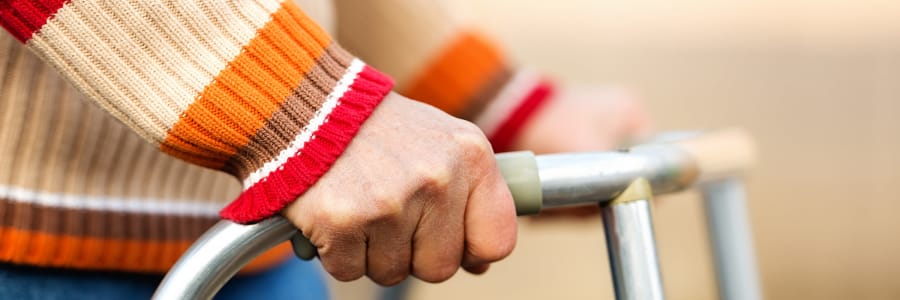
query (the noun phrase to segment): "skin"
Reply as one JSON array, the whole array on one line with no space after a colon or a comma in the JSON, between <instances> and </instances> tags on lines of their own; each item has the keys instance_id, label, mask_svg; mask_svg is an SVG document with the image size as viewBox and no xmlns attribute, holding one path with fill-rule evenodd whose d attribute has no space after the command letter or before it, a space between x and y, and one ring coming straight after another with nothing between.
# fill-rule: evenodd
<instances>
[{"instance_id":1,"label":"skin","mask_svg":"<svg viewBox=\"0 0 900 300\"><path fill-rule=\"evenodd\" d=\"M394 285L411 275L429 282L439 282L449 279L461 267L472 273L484 273L490 264L508 256L514 248L516 240L516 219L513 201L497 167L489 144L481 131L473 124L450 116L437 109L392 93L375 110L343 154L326 174L302 196L282 212L305 234L316 247L325 270L338 280L351 281L366 275L380 285Z\"/></svg>"},{"instance_id":2,"label":"skin","mask_svg":"<svg viewBox=\"0 0 900 300\"><path fill-rule=\"evenodd\" d=\"M555 94L546 105L534 115L532 120L525 126L513 145L514 149L527 149L539 154L544 153L554 153L608 150L627 145L648 135L651 128L650 118L638 100L623 89L615 88L563 88Z\"/></svg>"},{"instance_id":3,"label":"skin","mask_svg":"<svg viewBox=\"0 0 900 300\"><path fill-rule=\"evenodd\" d=\"M513 202L498 170L488 143L482 132L471 123L452 117L430 106L391 93L375 110L335 165L306 193L282 212L317 246L324 269L338 280L349 281L365 276L382 285L395 285L411 275L429 282L442 282L453 276L460 267L476 275L485 272L490 264L510 255L516 240L516 223ZM569 89L559 92L526 126L514 145L516 149L527 149L541 153L607 150L647 135L650 129L649 117L635 98L620 89ZM582 217L595 215L597 208L592 206L544 212L541 216Z\"/></svg>"}]
</instances>

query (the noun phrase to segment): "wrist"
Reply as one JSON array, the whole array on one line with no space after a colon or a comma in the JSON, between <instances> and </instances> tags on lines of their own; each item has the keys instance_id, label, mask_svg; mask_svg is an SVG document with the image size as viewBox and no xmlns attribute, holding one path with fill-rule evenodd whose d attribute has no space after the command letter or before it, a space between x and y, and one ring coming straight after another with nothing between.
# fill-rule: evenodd
<instances>
[{"instance_id":1,"label":"wrist","mask_svg":"<svg viewBox=\"0 0 900 300\"><path fill-rule=\"evenodd\" d=\"M491 142L495 152L514 150L518 140L522 136L523 131L534 118L545 106L546 102L550 100L555 92L555 87L546 77L530 69L523 69L514 73L508 82L481 114L475 117L473 121L485 132Z\"/></svg>"},{"instance_id":2,"label":"wrist","mask_svg":"<svg viewBox=\"0 0 900 300\"><path fill-rule=\"evenodd\" d=\"M269 138L261 140L260 145L280 144L273 148L260 147L235 160L235 170L240 171L237 176L243 180L244 192L223 210L220 216L241 223L255 222L278 213L313 185L333 164L343 152L372 112L388 95L393 84L391 79L354 58L336 81L333 87L311 118L301 124L294 124L289 120L306 120L300 116L290 116L298 109L287 109L284 113L284 122L271 122L278 125L269 132Z\"/></svg>"}]
</instances>

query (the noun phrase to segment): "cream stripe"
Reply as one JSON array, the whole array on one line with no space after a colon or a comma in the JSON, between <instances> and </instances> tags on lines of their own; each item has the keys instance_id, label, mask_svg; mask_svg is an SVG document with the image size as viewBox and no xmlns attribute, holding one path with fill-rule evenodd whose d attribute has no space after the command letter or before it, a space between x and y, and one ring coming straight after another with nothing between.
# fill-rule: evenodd
<instances>
[{"instance_id":1,"label":"cream stripe","mask_svg":"<svg viewBox=\"0 0 900 300\"><path fill-rule=\"evenodd\" d=\"M290 158L300 151L318 129L325 121L328 116L339 103L340 98L348 91L358 75L365 68L365 63L358 59L354 59L343 76L326 98L321 108L316 112L314 116L309 122L295 138L288 147L280 152L278 156L267 162L260 168L250 174L244 181L244 190L248 189L265 177L282 166Z\"/></svg>"},{"instance_id":2,"label":"cream stripe","mask_svg":"<svg viewBox=\"0 0 900 300\"><path fill-rule=\"evenodd\" d=\"M28 44L72 80L76 86L143 136L157 143L164 140L168 131L197 96L255 36L256 32L271 19L271 14L280 8L280 1L271 0L249 1L206 1L203 6L188 1L109 1L77 0L66 3Z\"/></svg>"},{"instance_id":3,"label":"cream stripe","mask_svg":"<svg viewBox=\"0 0 900 300\"><path fill-rule=\"evenodd\" d=\"M202 216L215 217L224 204L218 203L203 202L194 200L171 200L165 201L157 199L143 198L108 197L49 193L33 190L10 186L0 185L0 198L22 203L28 203L46 206L73 209L86 209L100 211L153 214L187 216Z\"/></svg>"},{"instance_id":4,"label":"cream stripe","mask_svg":"<svg viewBox=\"0 0 900 300\"><path fill-rule=\"evenodd\" d=\"M541 77L540 73L529 69L524 69L518 71L501 90L490 104L484 109L482 113L475 118L474 123L478 125L486 134L491 135L501 126L503 120L505 120L534 87L540 83Z\"/></svg>"}]
</instances>

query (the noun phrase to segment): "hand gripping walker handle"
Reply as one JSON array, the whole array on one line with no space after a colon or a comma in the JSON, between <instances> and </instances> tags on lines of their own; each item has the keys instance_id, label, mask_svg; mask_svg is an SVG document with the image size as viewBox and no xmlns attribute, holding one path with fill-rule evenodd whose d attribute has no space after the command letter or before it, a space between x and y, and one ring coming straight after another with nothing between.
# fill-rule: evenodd
<instances>
[{"instance_id":1,"label":"hand gripping walker handle","mask_svg":"<svg viewBox=\"0 0 900 300\"><path fill-rule=\"evenodd\" d=\"M509 188L515 202L516 211L518 216L538 214L542 206L542 194L540 178L539 179L537 165L534 154L529 151L521 151L497 154L496 159L501 173ZM311 260L317 256L317 248L299 230L291 236L291 240L295 254L300 258L306 260Z\"/></svg>"},{"instance_id":2,"label":"hand gripping walker handle","mask_svg":"<svg viewBox=\"0 0 900 300\"><path fill-rule=\"evenodd\" d=\"M612 199L623 191L637 178L645 178L652 187L654 194L678 191L698 182L738 174L753 163L754 147L749 135L740 130L724 130L700 135L689 139L657 144L643 145L622 151L544 155L535 158L529 153L505 154L497 155L500 167L511 188L519 214L533 214L543 208L579 205L595 205ZM291 238L298 230L283 217L276 216L256 224L242 225L225 220L219 222L198 239L183 255L165 277L152 299L209 299L244 265L265 251Z\"/></svg>"},{"instance_id":3,"label":"hand gripping walker handle","mask_svg":"<svg viewBox=\"0 0 900 300\"><path fill-rule=\"evenodd\" d=\"M293 242L295 253L302 258L310 259L316 256L316 249L291 223L281 216L275 216L271 218L252 225L241 225L225 220L219 222L201 236L173 267L163 280L154 294L152 299L210 299L235 274L248 262L265 251L289 239ZM531 152L517 152L497 155L500 168L513 194L518 214L537 214L541 208L541 188L534 156Z\"/></svg>"}]
</instances>

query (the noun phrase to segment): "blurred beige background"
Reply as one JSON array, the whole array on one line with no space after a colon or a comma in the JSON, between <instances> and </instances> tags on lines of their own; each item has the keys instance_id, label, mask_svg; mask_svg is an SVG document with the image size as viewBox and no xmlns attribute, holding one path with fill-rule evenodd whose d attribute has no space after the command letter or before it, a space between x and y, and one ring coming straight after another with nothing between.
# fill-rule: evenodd
<instances>
[{"instance_id":1,"label":"blurred beige background","mask_svg":"<svg viewBox=\"0 0 900 300\"><path fill-rule=\"evenodd\" d=\"M518 60L546 71L567 84L620 84L640 93L660 130L709 128L737 125L751 130L763 150L761 163L749 177L750 210L765 294L768 299L900 299L900 227L900 196L895 187L900 184L900 2L893 0L840 1L818 0L784 1L667 0L464 0L475 20L506 45ZM495 265L487 275L477 277L461 274L440 285L414 284L411 299L612 299L612 292L600 221L536 223L522 219L519 244L511 258ZM670 299L716 299L716 293L701 202L693 192L660 198L655 208L657 234L666 290ZM365 280L354 283L335 283L335 299L363 299L372 292L370 283Z\"/></svg>"}]
</instances>

